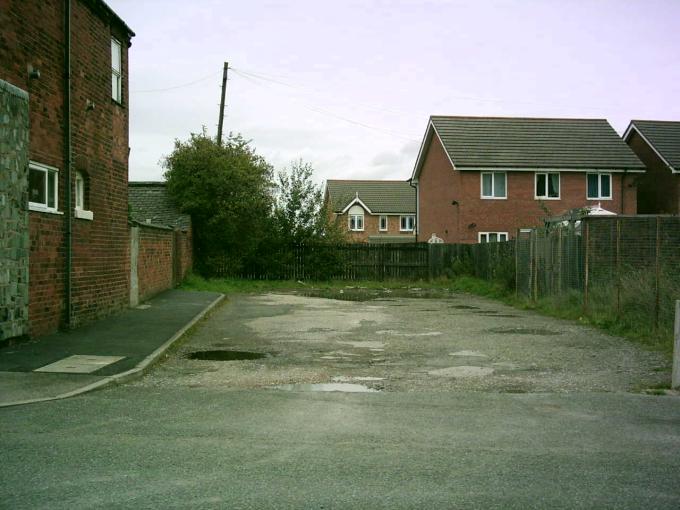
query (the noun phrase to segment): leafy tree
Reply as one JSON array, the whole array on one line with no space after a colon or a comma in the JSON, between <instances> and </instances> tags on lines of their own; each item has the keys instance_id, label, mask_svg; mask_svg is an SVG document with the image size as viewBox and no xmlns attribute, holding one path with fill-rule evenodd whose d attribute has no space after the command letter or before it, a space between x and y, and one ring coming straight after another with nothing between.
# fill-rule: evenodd
<instances>
[{"instance_id":1,"label":"leafy tree","mask_svg":"<svg viewBox=\"0 0 680 510\"><path fill-rule=\"evenodd\" d=\"M331 220L324 203L321 187L313 183L313 168L309 163L299 160L291 164L290 170L279 172L278 176L274 210L274 219L279 235L279 239L289 244L330 243L340 242L342 238L341 232Z\"/></svg>"},{"instance_id":2,"label":"leafy tree","mask_svg":"<svg viewBox=\"0 0 680 510\"><path fill-rule=\"evenodd\" d=\"M163 162L168 191L177 202L182 211L191 215L194 228L194 247L196 266L199 272L214 272L218 265L224 271L231 273L241 272L258 263L259 254L263 252L262 245L270 236L272 230L273 186L273 171L271 166L249 146L249 142L240 135L232 135L221 145L207 135L205 129L199 134L192 133L187 141L176 140L174 150Z\"/></svg>"}]
</instances>

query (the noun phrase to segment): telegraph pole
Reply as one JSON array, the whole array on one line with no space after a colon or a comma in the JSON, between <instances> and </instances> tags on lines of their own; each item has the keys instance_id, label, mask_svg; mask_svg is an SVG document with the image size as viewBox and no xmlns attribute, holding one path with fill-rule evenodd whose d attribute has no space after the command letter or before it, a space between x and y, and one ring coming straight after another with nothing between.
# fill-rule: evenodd
<instances>
[{"instance_id":1,"label":"telegraph pole","mask_svg":"<svg viewBox=\"0 0 680 510\"><path fill-rule=\"evenodd\" d=\"M217 139L218 145L222 145L222 137L223 123L225 103L226 88L227 84L228 67L228 62L224 62L222 83L221 96L220 109L218 125Z\"/></svg>"}]
</instances>

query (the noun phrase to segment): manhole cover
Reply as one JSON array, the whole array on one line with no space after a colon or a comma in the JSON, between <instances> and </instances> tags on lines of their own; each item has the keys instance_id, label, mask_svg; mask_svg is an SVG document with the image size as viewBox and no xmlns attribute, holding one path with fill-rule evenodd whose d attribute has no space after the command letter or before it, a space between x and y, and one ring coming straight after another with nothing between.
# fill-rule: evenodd
<instances>
[{"instance_id":1,"label":"manhole cover","mask_svg":"<svg viewBox=\"0 0 680 510\"><path fill-rule=\"evenodd\" d=\"M197 360L228 361L261 359L269 356L265 353L244 351L222 350L210 350L206 351L198 351L192 352L187 355L187 358Z\"/></svg>"}]
</instances>

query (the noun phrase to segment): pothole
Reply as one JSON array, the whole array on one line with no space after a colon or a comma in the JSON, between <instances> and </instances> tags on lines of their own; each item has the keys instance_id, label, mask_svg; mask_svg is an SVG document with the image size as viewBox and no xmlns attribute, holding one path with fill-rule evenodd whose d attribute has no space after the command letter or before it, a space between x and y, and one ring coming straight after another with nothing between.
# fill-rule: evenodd
<instances>
[{"instance_id":1,"label":"pothole","mask_svg":"<svg viewBox=\"0 0 680 510\"><path fill-rule=\"evenodd\" d=\"M284 391L303 392L336 392L359 393L374 393L380 391L361 384L349 383L318 383L316 384L288 384L275 386L270 388Z\"/></svg>"},{"instance_id":2,"label":"pothole","mask_svg":"<svg viewBox=\"0 0 680 510\"><path fill-rule=\"evenodd\" d=\"M265 353L245 351L221 350L209 350L205 351L195 351L190 353L185 357L195 360L220 361L254 360L268 357L269 355Z\"/></svg>"},{"instance_id":3,"label":"pothole","mask_svg":"<svg viewBox=\"0 0 680 510\"><path fill-rule=\"evenodd\" d=\"M503 327L501 328L493 328L486 330L491 333L502 334L508 334L531 335L544 336L559 335L562 333L560 332L542 328L513 328Z\"/></svg>"}]
</instances>

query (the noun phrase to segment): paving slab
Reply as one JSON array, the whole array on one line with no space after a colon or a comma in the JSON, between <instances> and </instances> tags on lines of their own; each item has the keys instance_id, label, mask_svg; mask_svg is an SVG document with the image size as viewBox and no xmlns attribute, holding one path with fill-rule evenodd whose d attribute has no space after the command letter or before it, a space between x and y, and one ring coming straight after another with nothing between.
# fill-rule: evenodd
<instances>
[{"instance_id":1,"label":"paving slab","mask_svg":"<svg viewBox=\"0 0 680 510\"><path fill-rule=\"evenodd\" d=\"M148 301L141 307L126 310L115 315L73 330L60 332L20 344L3 347L0 352L0 407L67 397L85 392L139 374L161 355L195 322L223 298L223 294L208 292L193 292L173 289L162 293Z\"/></svg>"}]
</instances>

